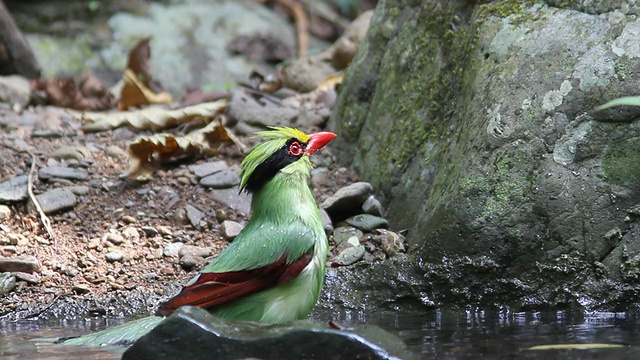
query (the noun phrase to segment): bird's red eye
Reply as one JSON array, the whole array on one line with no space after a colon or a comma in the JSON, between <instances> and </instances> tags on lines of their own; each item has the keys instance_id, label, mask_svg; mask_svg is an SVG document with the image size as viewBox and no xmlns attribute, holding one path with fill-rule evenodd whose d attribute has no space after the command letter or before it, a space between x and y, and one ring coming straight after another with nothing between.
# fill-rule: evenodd
<instances>
[{"instance_id":1,"label":"bird's red eye","mask_svg":"<svg viewBox=\"0 0 640 360\"><path fill-rule=\"evenodd\" d=\"M293 156L298 156L302 155L303 151L303 148L300 143L296 141L296 142L291 143L289 146L289 154Z\"/></svg>"}]
</instances>

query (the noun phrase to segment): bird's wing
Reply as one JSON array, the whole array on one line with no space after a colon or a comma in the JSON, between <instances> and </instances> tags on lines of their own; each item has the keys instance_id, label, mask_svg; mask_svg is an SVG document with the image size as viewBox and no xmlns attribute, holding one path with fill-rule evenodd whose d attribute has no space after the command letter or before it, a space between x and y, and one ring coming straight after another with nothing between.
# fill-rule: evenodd
<instances>
[{"instance_id":1,"label":"bird's wing","mask_svg":"<svg viewBox=\"0 0 640 360\"><path fill-rule=\"evenodd\" d=\"M210 308L247 296L289 281L298 275L307 265L313 256L314 232L301 224L291 223L284 227L266 223L254 226L251 222L227 248L175 297L160 305L156 315L167 316L179 307L187 305Z\"/></svg>"}]
</instances>

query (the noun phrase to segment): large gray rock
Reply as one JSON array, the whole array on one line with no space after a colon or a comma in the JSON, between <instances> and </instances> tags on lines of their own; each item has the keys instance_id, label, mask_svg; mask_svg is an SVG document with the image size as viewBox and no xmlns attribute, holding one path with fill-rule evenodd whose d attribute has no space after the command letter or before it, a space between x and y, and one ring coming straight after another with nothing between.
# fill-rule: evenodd
<instances>
[{"instance_id":1,"label":"large gray rock","mask_svg":"<svg viewBox=\"0 0 640 360\"><path fill-rule=\"evenodd\" d=\"M616 97L637 94L640 22L637 6L617 1L606 7L590 1L563 9L541 4L528 5L520 2L499 2L470 6L468 1L443 2L434 0L410 3L388 0L379 2L369 32L346 75L330 128L340 135L333 143L345 164L352 163L363 179L371 183L386 207L391 228L409 230L407 238L418 260L430 265L418 270L428 275L426 286L446 278L444 273L461 270L476 278L452 277L449 285L465 291L464 282L486 280L484 288L503 295L499 300L538 304L577 303L585 305L635 301L624 288L637 284L624 274L624 268L634 268L640 245L631 233L639 218L628 211L640 203L640 137L639 108L621 107L595 113L593 108ZM606 294L593 284L615 280L615 290ZM618 227L624 240L604 236L610 231ZM454 299L490 299L487 297L466 295ZM487 264L492 264L487 278Z\"/></svg>"},{"instance_id":2,"label":"large gray rock","mask_svg":"<svg viewBox=\"0 0 640 360\"><path fill-rule=\"evenodd\" d=\"M218 318L199 308L191 307L183 307L133 344L123 355L123 360L134 359L138 360L151 359L242 359L246 358L277 359L410 359L417 357L408 351L402 341L391 334L375 326L364 326L343 331L332 329L326 324L303 321L279 325L273 325L253 323L231 323Z\"/></svg>"}]
</instances>

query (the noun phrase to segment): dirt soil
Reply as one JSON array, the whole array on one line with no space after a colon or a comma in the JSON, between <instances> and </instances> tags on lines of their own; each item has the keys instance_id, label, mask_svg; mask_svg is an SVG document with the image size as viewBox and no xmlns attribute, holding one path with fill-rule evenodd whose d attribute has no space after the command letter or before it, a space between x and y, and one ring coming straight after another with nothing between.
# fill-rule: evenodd
<instances>
[{"instance_id":1,"label":"dirt soil","mask_svg":"<svg viewBox=\"0 0 640 360\"><path fill-rule=\"evenodd\" d=\"M36 171L32 173L35 194L58 187L82 185L89 187L88 193L78 197L78 204L71 210L50 216L55 239L49 237L36 212L31 210L26 201L10 204L11 216L3 221L0 230L0 254L5 257L34 255L41 263L41 270L32 274L16 273L17 287L11 292L0 297L0 320L42 317L82 317L98 315L119 316L153 312L158 302L174 294L209 261L228 245L219 231L223 219L245 222L248 215L211 199L214 190L201 187L188 169L188 165L223 159L230 166L239 164L244 154L233 145L215 156L181 159L163 166L150 182L137 182L119 178L128 166L127 158L105 153L104 149L113 144L126 152L131 139L145 133L123 128L105 132L85 134L80 129L80 123L63 109L51 107L35 107L18 114L7 108L0 109L0 183L22 174L30 174L33 153L37 159ZM336 165L329 148L317 154L320 162L329 169L328 181L313 191L320 202L338 189L357 180L354 174ZM163 248L174 242L213 248L211 257L201 260L189 271L180 265L178 257L163 256ZM47 165L57 165L82 168L90 174L87 181L46 182L38 178L37 169ZM54 160L49 156L57 149L70 145L81 145L91 150L91 156L80 160ZM205 226L195 229L185 217L184 209L189 204L205 212ZM114 249L125 254L124 261L108 262L106 254ZM109 232L124 235L124 242L116 244L105 238ZM16 244L10 242L9 233L18 240ZM253 140L242 138L250 145Z\"/></svg>"}]
</instances>

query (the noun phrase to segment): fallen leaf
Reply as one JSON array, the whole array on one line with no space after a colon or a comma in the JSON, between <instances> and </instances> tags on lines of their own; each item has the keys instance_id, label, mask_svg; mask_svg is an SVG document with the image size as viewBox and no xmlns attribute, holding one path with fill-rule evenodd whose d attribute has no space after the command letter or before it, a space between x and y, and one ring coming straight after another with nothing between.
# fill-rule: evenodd
<instances>
[{"instance_id":1,"label":"fallen leaf","mask_svg":"<svg viewBox=\"0 0 640 360\"><path fill-rule=\"evenodd\" d=\"M235 138L222 126L222 119L219 117L212 121L205 127L181 137L176 137L170 134L159 134L141 137L135 140L129 147L129 170L121 176L141 181L145 181L150 179L154 171L158 168L160 164L170 159L186 155L191 155L214 154L218 153L223 146L234 142Z\"/></svg>"},{"instance_id":2,"label":"fallen leaf","mask_svg":"<svg viewBox=\"0 0 640 360\"><path fill-rule=\"evenodd\" d=\"M152 78L151 69L152 68L150 59L151 55L150 44L150 38L145 38L138 42L136 46L130 51L127 68L133 72L138 80L147 87L150 87Z\"/></svg>"},{"instance_id":3,"label":"fallen leaf","mask_svg":"<svg viewBox=\"0 0 640 360\"><path fill-rule=\"evenodd\" d=\"M111 113L106 113L88 112L81 115L81 120L85 123L81 129L86 132L94 132L103 131L116 128L126 124L137 129L158 130L176 126L181 124L190 122L199 117L206 118L212 118L219 112L224 111L227 101L224 99L213 102L204 103L172 110L154 107L135 111L123 111Z\"/></svg>"},{"instance_id":4,"label":"fallen leaf","mask_svg":"<svg viewBox=\"0 0 640 360\"><path fill-rule=\"evenodd\" d=\"M602 349L621 348L625 345L618 344L596 343L574 343L572 344L558 344L538 345L527 348L526 350L538 351L543 350L581 350Z\"/></svg>"},{"instance_id":5,"label":"fallen leaf","mask_svg":"<svg viewBox=\"0 0 640 360\"><path fill-rule=\"evenodd\" d=\"M124 81L124 85L121 92L119 107L122 111L132 107L151 104L168 104L174 101L173 100L172 95L167 92L156 93L141 81L131 69L126 69L123 75Z\"/></svg>"}]
</instances>

